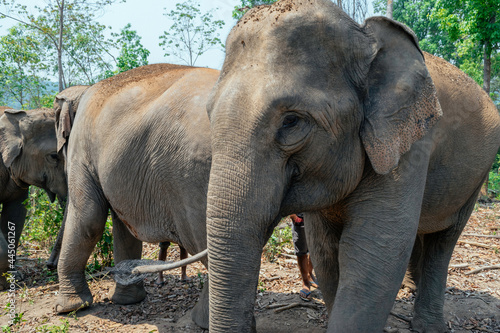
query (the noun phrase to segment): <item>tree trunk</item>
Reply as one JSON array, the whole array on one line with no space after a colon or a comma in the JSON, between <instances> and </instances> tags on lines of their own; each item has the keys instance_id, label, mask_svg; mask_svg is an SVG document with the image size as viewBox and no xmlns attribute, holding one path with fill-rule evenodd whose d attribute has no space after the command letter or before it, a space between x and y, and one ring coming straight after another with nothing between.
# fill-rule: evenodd
<instances>
[{"instance_id":1,"label":"tree trunk","mask_svg":"<svg viewBox=\"0 0 500 333\"><path fill-rule=\"evenodd\" d=\"M388 0L387 3L387 12L386 16L391 19L393 19L393 0Z\"/></svg>"},{"instance_id":2,"label":"tree trunk","mask_svg":"<svg viewBox=\"0 0 500 333\"><path fill-rule=\"evenodd\" d=\"M59 8L60 19L59 38L57 51L58 53L58 69L59 83L59 87L58 88L60 93L64 88L63 81L62 55L63 47L62 43L63 33L63 27L64 19L63 21L64 9L64 0L61 0Z\"/></svg>"}]
</instances>

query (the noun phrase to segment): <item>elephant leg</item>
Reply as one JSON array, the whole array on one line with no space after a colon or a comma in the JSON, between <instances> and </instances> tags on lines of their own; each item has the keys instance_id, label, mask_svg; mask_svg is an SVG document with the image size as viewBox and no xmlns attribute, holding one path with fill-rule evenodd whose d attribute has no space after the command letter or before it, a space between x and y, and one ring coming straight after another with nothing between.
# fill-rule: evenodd
<instances>
[{"instance_id":1,"label":"elephant leg","mask_svg":"<svg viewBox=\"0 0 500 333\"><path fill-rule=\"evenodd\" d=\"M413 319L411 323L413 330L417 332L447 332L448 330L445 324L443 311L446 283L449 263L456 243L471 214L478 196L480 188L479 187L462 208L450 218L452 222L445 222L445 223L454 225L449 229L423 236L423 257L422 272L417 290L418 290L415 302Z\"/></svg>"},{"instance_id":2,"label":"elephant leg","mask_svg":"<svg viewBox=\"0 0 500 333\"><path fill-rule=\"evenodd\" d=\"M199 299L192 311L191 316L192 320L199 326L204 329L209 329L209 279L207 278L204 283Z\"/></svg>"},{"instance_id":3,"label":"elephant leg","mask_svg":"<svg viewBox=\"0 0 500 333\"><path fill-rule=\"evenodd\" d=\"M59 258L61 249L64 230L66 222L66 211L67 209L65 208L63 219L63 221L60 229L50 256L46 263L47 268L51 270L53 270L57 269L57 265Z\"/></svg>"},{"instance_id":4,"label":"elephant leg","mask_svg":"<svg viewBox=\"0 0 500 333\"><path fill-rule=\"evenodd\" d=\"M142 255L142 242L133 236L124 224L112 210L111 214L113 222L113 237L114 259L116 264L123 260L136 259L140 259ZM115 282L115 286L110 291L110 299L115 303L124 305L137 303L143 300L146 296L144 285L142 280L134 284L128 285L123 285Z\"/></svg>"},{"instance_id":5,"label":"elephant leg","mask_svg":"<svg viewBox=\"0 0 500 333\"><path fill-rule=\"evenodd\" d=\"M159 251L158 260L160 260L165 261L166 259L167 254L167 250L170 245L170 242L166 241L168 242L160 242L159 245L160 249ZM164 281L163 272L159 272L158 275L158 277L156 283L159 286L163 286L165 282Z\"/></svg>"},{"instance_id":6,"label":"elephant leg","mask_svg":"<svg viewBox=\"0 0 500 333\"><path fill-rule=\"evenodd\" d=\"M342 232L342 225L332 217L329 218L320 213L305 213L304 216L305 223L306 237L311 259L318 283L329 313L333 306L338 286L339 280L338 246L340 237Z\"/></svg>"},{"instance_id":7,"label":"elephant leg","mask_svg":"<svg viewBox=\"0 0 500 333\"><path fill-rule=\"evenodd\" d=\"M88 287L85 276L85 269L88 259L100 237L102 236L107 217L108 208L108 204L103 195L101 190L93 183L89 184L88 178L84 177L84 181L74 182L79 185L78 193L72 193L77 189L69 184L69 198L67 208L67 215L60 256L58 264L59 288L59 295L55 307L56 312L61 313L69 312L92 305L93 300L92 295ZM80 189L86 186L86 190Z\"/></svg>"},{"instance_id":8,"label":"elephant leg","mask_svg":"<svg viewBox=\"0 0 500 333\"><path fill-rule=\"evenodd\" d=\"M180 260L186 259L188 257L188 253L186 249L183 247L179 245L180 253ZM182 266L181 269L181 279L182 281L186 281L187 279L187 273L186 275L187 266Z\"/></svg>"},{"instance_id":9,"label":"elephant leg","mask_svg":"<svg viewBox=\"0 0 500 333\"><path fill-rule=\"evenodd\" d=\"M0 221L0 227L2 232L0 236L0 290L7 289L9 284L4 274L10 271L15 271L15 263L18 243L24 226L26 215L26 210L22 202L27 198L27 192L26 195L19 199L2 204L2 211ZM21 279L21 275L17 272L16 276L16 280Z\"/></svg>"},{"instance_id":10,"label":"elephant leg","mask_svg":"<svg viewBox=\"0 0 500 333\"><path fill-rule=\"evenodd\" d=\"M417 235L408 266L402 285L402 287L407 287L416 292L422 271L423 258L422 254L423 248L423 235Z\"/></svg>"}]
</instances>

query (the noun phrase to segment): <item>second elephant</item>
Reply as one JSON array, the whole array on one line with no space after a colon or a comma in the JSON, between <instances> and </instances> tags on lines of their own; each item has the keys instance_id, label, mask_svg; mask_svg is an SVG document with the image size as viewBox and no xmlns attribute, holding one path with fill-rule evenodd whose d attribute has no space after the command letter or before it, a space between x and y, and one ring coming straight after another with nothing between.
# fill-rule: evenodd
<instances>
[{"instance_id":1,"label":"second elephant","mask_svg":"<svg viewBox=\"0 0 500 333\"><path fill-rule=\"evenodd\" d=\"M211 160L210 129L205 107L208 96L219 74L216 70L161 64L137 68L100 82L88 89L80 100L69 142L67 170L69 192L66 223L58 267L60 287L56 308L57 312L68 312L92 303L92 296L85 279L84 270L88 259L105 226L108 209L113 211L114 254L116 263L126 259L140 259L143 241L156 243L166 241L176 242L192 254L206 249L206 232L205 223L206 197ZM117 284L110 297L115 303L128 304L140 301L146 296L142 282L131 286ZM193 310L192 319L202 327L208 327L208 287L206 283L198 303Z\"/></svg>"},{"instance_id":2,"label":"second elephant","mask_svg":"<svg viewBox=\"0 0 500 333\"><path fill-rule=\"evenodd\" d=\"M57 197L64 200L67 193L64 172L64 157L56 152L56 139L54 127L55 117L54 112L48 109L22 110L16 110L0 107L0 201L2 205L0 226L2 231L0 238L0 290L7 288L7 282L3 274L8 271L14 271L15 253L25 223L26 209L23 203L28 197L28 186L33 185L45 189L52 201Z\"/></svg>"}]
</instances>

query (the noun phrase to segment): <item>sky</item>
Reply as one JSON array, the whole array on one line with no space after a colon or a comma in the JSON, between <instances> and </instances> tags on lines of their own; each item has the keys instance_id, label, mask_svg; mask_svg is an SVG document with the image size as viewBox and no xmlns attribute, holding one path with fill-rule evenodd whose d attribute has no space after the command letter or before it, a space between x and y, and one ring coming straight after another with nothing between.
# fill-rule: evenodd
<instances>
[{"instance_id":1,"label":"sky","mask_svg":"<svg viewBox=\"0 0 500 333\"><path fill-rule=\"evenodd\" d=\"M164 57L164 51L158 44L160 43L159 36L173 24L164 14L175 8L175 4L181 0L128 0L124 3L120 3L107 7L105 14L97 20L101 23L112 26L115 31L122 29L127 23L131 23L131 28L137 31L138 35L142 37L141 44L151 52L148 59L150 64L154 63L169 62L182 63L177 57ZM238 0L200 0L202 13L214 9L213 15L215 20L223 20L226 22L224 27L220 32L221 40L225 41L225 39L236 22L232 17L232 11L237 4L242 3ZM221 69L224 58L224 53L220 48L210 50L201 56L194 65Z\"/></svg>"},{"instance_id":2,"label":"sky","mask_svg":"<svg viewBox=\"0 0 500 333\"><path fill-rule=\"evenodd\" d=\"M119 3L118 1L110 6L105 7L102 15L98 15L97 20L101 23L112 27L112 31L117 33L130 22L132 30L136 30L141 39L142 45L151 52L148 59L150 64L167 62L181 64L185 64L180 59L173 56L169 57L164 56L165 52L159 45L160 41L159 36L174 23L164 15L174 9L177 2L181 2L184 0L128 0L124 3ZM234 7L241 4L241 0L199 0L202 13L213 9L213 20L225 20L225 25L220 32L220 38L224 42L231 29L237 21L231 17ZM221 69L224 58L224 52L219 48L206 51L197 61L195 65L197 66ZM17 0L16 2L26 4L29 8L33 8L34 4L45 8L45 0ZM10 19L0 20L0 34L3 35L10 26L17 23ZM373 11L372 9L371 0L368 0L369 6L369 11ZM117 56L119 51L117 49L114 55Z\"/></svg>"}]
</instances>

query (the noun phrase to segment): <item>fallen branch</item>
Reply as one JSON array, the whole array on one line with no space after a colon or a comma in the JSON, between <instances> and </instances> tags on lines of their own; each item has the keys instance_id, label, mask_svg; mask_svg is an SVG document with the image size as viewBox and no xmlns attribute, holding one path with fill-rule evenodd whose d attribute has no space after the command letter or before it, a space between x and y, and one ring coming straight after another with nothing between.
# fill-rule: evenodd
<instances>
[{"instance_id":1,"label":"fallen branch","mask_svg":"<svg viewBox=\"0 0 500 333\"><path fill-rule=\"evenodd\" d=\"M488 265L490 266L486 266L480 267L476 269L469 272L466 272L463 274L468 275L473 274L486 270L500 269L500 265Z\"/></svg>"},{"instance_id":2,"label":"fallen branch","mask_svg":"<svg viewBox=\"0 0 500 333\"><path fill-rule=\"evenodd\" d=\"M457 243L473 245L474 246L481 247L489 249L493 248L489 245L481 243L467 241L461 240L460 239Z\"/></svg>"},{"instance_id":3,"label":"fallen branch","mask_svg":"<svg viewBox=\"0 0 500 333\"><path fill-rule=\"evenodd\" d=\"M473 237L481 237L492 238L496 238L500 239L500 235L491 235L475 234L462 234L462 236Z\"/></svg>"},{"instance_id":4,"label":"fallen branch","mask_svg":"<svg viewBox=\"0 0 500 333\"><path fill-rule=\"evenodd\" d=\"M457 264L449 265L450 268L466 268L470 266L470 264L466 263L462 263L464 264Z\"/></svg>"},{"instance_id":5,"label":"fallen branch","mask_svg":"<svg viewBox=\"0 0 500 333\"><path fill-rule=\"evenodd\" d=\"M86 274L86 280L91 280L95 278L102 277L103 277L109 274L111 272L106 270L105 271L101 271L93 274Z\"/></svg>"},{"instance_id":6,"label":"fallen branch","mask_svg":"<svg viewBox=\"0 0 500 333\"><path fill-rule=\"evenodd\" d=\"M282 312L282 311L290 309L296 307L305 307L312 308L317 310L318 308L316 305L308 303L290 303L292 304L285 305L281 307L276 308L274 311L276 313Z\"/></svg>"}]
</instances>

